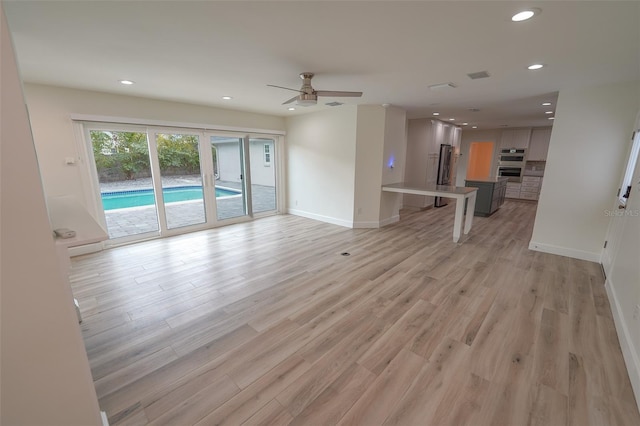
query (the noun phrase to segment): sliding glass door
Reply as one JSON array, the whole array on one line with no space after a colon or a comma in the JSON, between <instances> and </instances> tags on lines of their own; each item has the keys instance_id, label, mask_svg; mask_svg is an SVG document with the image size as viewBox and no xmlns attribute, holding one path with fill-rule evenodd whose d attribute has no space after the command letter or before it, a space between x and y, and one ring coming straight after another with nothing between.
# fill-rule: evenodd
<instances>
[{"instance_id":1,"label":"sliding glass door","mask_svg":"<svg viewBox=\"0 0 640 426\"><path fill-rule=\"evenodd\" d=\"M201 168L200 141L200 134L176 133L155 133L155 139L157 154L157 164L159 172L159 179L157 192L162 196L159 204L163 206L167 229L173 229L206 223L205 206Z\"/></svg>"},{"instance_id":2,"label":"sliding glass door","mask_svg":"<svg viewBox=\"0 0 640 426\"><path fill-rule=\"evenodd\" d=\"M157 233L159 229L158 212L154 187L152 180L152 173L148 140L146 131L127 131L117 127L116 130L96 129L88 132L100 193L100 203L103 209L109 238L114 239L150 233Z\"/></svg>"},{"instance_id":3,"label":"sliding glass door","mask_svg":"<svg viewBox=\"0 0 640 426\"><path fill-rule=\"evenodd\" d=\"M276 139L268 136L250 136L246 134L204 132L195 130L101 124L85 124L85 137L90 141L91 151L88 155L95 165L95 178L99 191L99 204L102 208L109 237L117 242L163 235L171 235L249 219L255 214L262 215L277 212L276 181Z\"/></svg>"},{"instance_id":4,"label":"sliding glass door","mask_svg":"<svg viewBox=\"0 0 640 426\"><path fill-rule=\"evenodd\" d=\"M275 139L267 137L251 137L249 140L250 164L251 192L252 210L253 214L257 214L276 211L276 171L275 152L276 148Z\"/></svg>"},{"instance_id":5,"label":"sliding glass door","mask_svg":"<svg viewBox=\"0 0 640 426\"><path fill-rule=\"evenodd\" d=\"M232 136L223 136L209 135L211 153L213 158L215 183L217 220L223 220L245 216L248 214L245 179L245 170L244 137Z\"/></svg>"}]
</instances>

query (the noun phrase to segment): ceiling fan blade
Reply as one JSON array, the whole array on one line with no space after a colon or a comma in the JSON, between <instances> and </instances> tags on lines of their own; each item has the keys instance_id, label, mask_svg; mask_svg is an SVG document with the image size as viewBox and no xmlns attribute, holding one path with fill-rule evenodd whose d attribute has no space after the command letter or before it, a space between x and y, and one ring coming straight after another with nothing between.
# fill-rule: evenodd
<instances>
[{"instance_id":1,"label":"ceiling fan blade","mask_svg":"<svg viewBox=\"0 0 640 426\"><path fill-rule=\"evenodd\" d=\"M275 85L267 84L267 86L272 87L284 89L298 92L302 92L301 91L297 89L293 89L285 87Z\"/></svg>"},{"instance_id":2,"label":"ceiling fan blade","mask_svg":"<svg viewBox=\"0 0 640 426\"><path fill-rule=\"evenodd\" d=\"M364 92L342 91L334 91L318 90L314 92L317 96L338 97L361 97L363 93Z\"/></svg>"},{"instance_id":3,"label":"ceiling fan blade","mask_svg":"<svg viewBox=\"0 0 640 426\"><path fill-rule=\"evenodd\" d=\"M298 98L298 96L294 96L294 97L282 103L284 104L281 105L285 105L293 102L297 100Z\"/></svg>"}]
</instances>

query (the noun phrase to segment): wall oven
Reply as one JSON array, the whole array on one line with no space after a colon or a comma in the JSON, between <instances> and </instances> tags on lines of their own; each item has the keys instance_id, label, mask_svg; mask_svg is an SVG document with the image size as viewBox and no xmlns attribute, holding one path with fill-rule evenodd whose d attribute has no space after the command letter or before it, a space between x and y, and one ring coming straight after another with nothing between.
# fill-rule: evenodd
<instances>
[{"instance_id":1,"label":"wall oven","mask_svg":"<svg viewBox=\"0 0 640 426\"><path fill-rule=\"evenodd\" d=\"M521 182L524 170L524 166L508 165L498 165L497 176L502 177L507 177L509 182Z\"/></svg>"},{"instance_id":2,"label":"wall oven","mask_svg":"<svg viewBox=\"0 0 640 426\"><path fill-rule=\"evenodd\" d=\"M509 148L505 149L500 149L499 156L498 160L500 165L507 165L512 164L517 165L521 164L524 165L526 158L526 149L522 148Z\"/></svg>"},{"instance_id":3,"label":"wall oven","mask_svg":"<svg viewBox=\"0 0 640 426\"><path fill-rule=\"evenodd\" d=\"M522 148L507 148L505 149L500 149L498 159L498 165L497 176L502 177L507 177L509 182L521 182L525 167L526 161L526 149Z\"/></svg>"}]
</instances>

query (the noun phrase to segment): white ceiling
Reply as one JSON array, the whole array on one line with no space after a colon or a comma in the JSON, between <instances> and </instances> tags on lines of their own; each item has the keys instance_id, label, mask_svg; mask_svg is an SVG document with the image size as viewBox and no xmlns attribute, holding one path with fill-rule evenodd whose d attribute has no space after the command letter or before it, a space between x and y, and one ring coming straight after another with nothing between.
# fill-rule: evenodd
<instances>
[{"instance_id":1,"label":"white ceiling","mask_svg":"<svg viewBox=\"0 0 640 426\"><path fill-rule=\"evenodd\" d=\"M241 2L141 1L3 1L24 81L170 100L285 116L330 108L323 104L335 99L351 104L394 104L407 110L409 118L426 117L439 110L441 120L451 118L484 128L550 125L542 101L555 101L558 90L623 81L640 80L640 1L563 2L477 1L466 2L332 1ZM297 74L304 71L316 72L313 82L315 89L364 91L363 98L321 98L317 106L288 111L281 103L294 93L265 86L271 84L297 88L302 84ZM533 6L542 9L542 13L527 22L513 23L510 18L516 11ZM428 85L452 81L458 88L432 92ZM490 79L470 80L466 73L488 70ZM527 65L538 62L548 65L539 71L528 71ZM137 82L131 87L117 83L122 78ZM228 102L220 98L225 95L234 97Z\"/></svg>"}]
</instances>

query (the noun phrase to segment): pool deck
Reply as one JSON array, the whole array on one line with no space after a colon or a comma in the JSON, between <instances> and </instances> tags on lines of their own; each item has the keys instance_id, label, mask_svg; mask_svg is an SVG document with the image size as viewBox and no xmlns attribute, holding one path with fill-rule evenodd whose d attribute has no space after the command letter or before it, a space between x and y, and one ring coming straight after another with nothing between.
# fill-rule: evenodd
<instances>
[{"instance_id":1,"label":"pool deck","mask_svg":"<svg viewBox=\"0 0 640 426\"><path fill-rule=\"evenodd\" d=\"M156 208L155 206L145 206L105 211L106 220L110 239L120 238L159 230ZM166 203L166 212L168 228L172 229L205 222L205 215L202 200ZM259 185L252 185L252 194L254 213L276 210L275 193L275 187ZM233 197L226 198L217 198L217 217L219 221L243 215L242 197ZM151 178L143 178L135 180L105 183L100 184L101 192L121 191L152 188ZM163 187L194 185L202 185L199 176L174 176L172 177L163 177ZM217 181L216 186L236 189L240 189L240 182Z\"/></svg>"}]
</instances>

